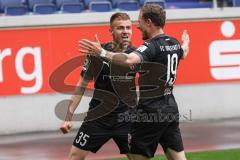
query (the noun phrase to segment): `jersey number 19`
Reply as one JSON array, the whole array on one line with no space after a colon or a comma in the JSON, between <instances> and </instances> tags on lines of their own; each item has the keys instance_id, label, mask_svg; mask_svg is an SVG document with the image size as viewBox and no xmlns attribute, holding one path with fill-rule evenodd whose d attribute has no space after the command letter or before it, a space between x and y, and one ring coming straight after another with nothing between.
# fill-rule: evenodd
<instances>
[{"instance_id":1,"label":"jersey number 19","mask_svg":"<svg viewBox=\"0 0 240 160\"><path fill-rule=\"evenodd\" d=\"M178 62L178 56L175 52L174 54L170 55L172 54L168 54L168 58L167 71L167 77L166 84L169 84L167 85L172 86L174 83L176 79L177 70Z\"/></svg>"}]
</instances>

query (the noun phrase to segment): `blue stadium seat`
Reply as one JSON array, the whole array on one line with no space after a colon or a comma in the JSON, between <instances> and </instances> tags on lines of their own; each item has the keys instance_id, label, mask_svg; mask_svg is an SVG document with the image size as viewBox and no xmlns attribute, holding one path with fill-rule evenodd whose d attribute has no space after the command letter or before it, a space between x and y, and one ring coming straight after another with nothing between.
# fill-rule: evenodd
<instances>
[{"instance_id":1,"label":"blue stadium seat","mask_svg":"<svg viewBox=\"0 0 240 160\"><path fill-rule=\"evenodd\" d=\"M60 7L64 4L77 4L84 3L82 1L78 0L55 0L55 2L58 8L62 8Z\"/></svg>"},{"instance_id":2,"label":"blue stadium seat","mask_svg":"<svg viewBox=\"0 0 240 160\"><path fill-rule=\"evenodd\" d=\"M89 8L89 5L91 1L94 1L92 0L84 0L84 5L85 3L86 8Z\"/></svg>"},{"instance_id":3,"label":"blue stadium seat","mask_svg":"<svg viewBox=\"0 0 240 160\"><path fill-rule=\"evenodd\" d=\"M79 13L83 11L84 9L83 1L81 0L55 0L56 6L57 4L58 10L59 8L61 12L70 13Z\"/></svg>"},{"instance_id":4,"label":"blue stadium seat","mask_svg":"<svg viewBox=\"0 0 240 160\"><path fill-rule=\"evenodd\" d=\"M233 2L232 2L234 7L240 7L240 0L233 0Z\"/></svg>"},{"instance_id":5,"label":"blue stadium seat","mask_svg":"<svg viewBox=\"0 0 240 160\"><path fill-rule=\"evenodd\" d=\"M116 8L117 6L118 0L111 0L111 1L113 8Z\"/></svg>"},{"instance_id":6,"label":"blue stadium seat","mask_svg":"<svg viewBox=\"0 0 240 160\"><path fill-rule=\"evenodd\" d=\"M90 8L90 2L96 2L105 1L103 2L107 1L111 3L112 5L112 0L83 0L85 5L85 8L88 9Z\"/></svg>"},{"instance_id":7,"label":"blue stadium seat","mask_svg":"<svg viewBox=\"0 0 240 160\"><path fill-rule=\"evenodd\" d=\"M108 12L112 10L112 3L111 3L108 1L92 1L89 3L89 7L90 11L101 12Z\"/></svg>"},{"instance_id":8,"label":"blue stadium seat","mask_svg":"<svg viewBox=\"0 0 240 160\"><path fill-rule=\"evenodd\" d=\"M22 5L24 1L22 0L0 0L0 3L1 7L11 5Z\"/></svg>"},{"instance_id":9,"label":"blue stadium seat","mask_svg":"<svg viewBox=\"0 0 240 160\"><path fill-rule=\"evenodd\" d=\"M140 7L141 6L143 6L146 0L139 0Z\"/></svg>"},{"instance_id":10,"label":"blue stadium seat","mask_svg":"<svg viewBox=\"0 0 240 160\"><path fill-rule=\"evenodd\" d=\"M66 13L79 13L83 11L84 10L84 6L83 3L75 4L65 3L64 5L63 3L60 9L61 12Z\"/></svg>"},{"instance_id":11,"label":"blue stadium seat","mask_svg":"<svg viewBox=\"0 0 240 160\"><path fill-rule=\"evenodd\" d=\"M17 16L18 15L24 15L28 13L28 8L25 6L8 6L10 7L5 7L4 12L5 15Z\"/></svg>"},{"instance_id":12,"label":"blue stadium seat","mask_svg":"<svg viewBox=\"0 0 240 160\"><path fill-rule=\"evenodd\" d=\"M16 6L23 5L25 1L26 0L0 0L1 7L10 6Z\"/></svg>"},{"instance_id":13,"label":"blue stadium seat","mask_svg":"<svg viewBox=\"0 0 240 160\"><path fill-rule=\"evenodd\" d=\"M134 0L119 0L117 6L118 9L128 11L132 11L139 10L140 8L139 2Z\"/></svg>"},{"instance_id":14,"label":"blue stadium seat","mask_svg":"<svg viewBox=\"0 0 240 160\"><path fill-rule=\"evenodd\" d=\"M48 6L53 6L54 5L53 0L28 0L28 4L31 11L32 9L32 12L35 5L41 5L39 6L43 5L44 8L44 4L46 6L50 5Z\"/></svg>"},{"instance_id":15,"label":"blue stadium seat","mask_svg":"<svg viewBox=\"0 0 240 160\"><path fill-rule=\"evenodd\" d=\"M33 13L36 14L53 14L57 12L57 8L56 5L52 4L35 4L33 8Z\"/></svg>"},{"instance_id":16,"label":"blue stadium seat","mask_svg":"<svg viewBox=\"0 0 240 160\"><path fill-rule=\"evenodd\" d=\"M146 0L145 3L146 4L158 4L159 5L163 8L165 8L165 0Z\"/></svg>"},{"instance_id":17,"label":"blue stadium seat","mask_svg":"<svg viewBox=\"0 0 240 160\"><path fill-rule=\"evenodd\" d=\"M9 12L9 14L13 14L14 16L14 14L18 15L18 13L21 14L21 11L25 11L27 8L24 4L25 0L0 0L1 7L0 9L2 12L3 10L6 15L6 12Z\"/></svg>"},{"instance_id":18,"label":"blue stadium seat","mask_svg":"<svg viewBox=\"0 0 240 160\"><path fill-rule=\"evenodd\" d=\"M233 5L233 1L235 0L226 0L226 2L227 6L232 7Z\"/></svg>"},{"instance_id":19,"label":"blue stadium seat","mask_svg":"<svg viewBox=\"0 0 240 160\"><path fill-rule=\"evenodd\" d=\"M169 9L173 8L180 9L196 8L212 8L213 6L212 2L166 2L165 5L165 7Z\"/></svg>"},{"instance_id":20,"label":"blue stadium seat","mask_svg":"<svg viewBox=\"0 0 240 160\"><path fill-rule=\"evenodd\" d=\"M167 2L179 2L177 3L186 2L200 2L200 0L164 0Z\"/></svg>"}]
</instances>

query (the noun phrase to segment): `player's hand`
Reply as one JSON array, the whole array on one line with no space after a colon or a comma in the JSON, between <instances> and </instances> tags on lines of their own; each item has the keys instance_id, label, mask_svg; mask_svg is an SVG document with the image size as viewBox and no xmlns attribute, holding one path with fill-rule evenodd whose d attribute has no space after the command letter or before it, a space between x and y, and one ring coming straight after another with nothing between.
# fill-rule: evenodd
<instances>
[{"instance_id":1,"label":"player's hand","mask_svg":"<svg viewBox=\"0 0 240 160\"><path fill-rule=\"evenodd\" d=\"M61 130L63 134L65 134L69 133L72 126L72 122L70 121L65 121L60 128L60 130Z\"/></svg>"},{"instance_id":2,"label":"player's hand","mask_svg":"<svg viewBox=\"0 0 240 160\"><path fill-rule=\"evenodd\" d=\"M98 35L95 35L96 41L97 42L90 41L86 39L81 39L79 42L79 48L80 48L79 50L81 53L95 55L100 55L102 51L102 48L97 36Z\"/></svg>"},{"instance_id":3,"label":"player's hand","mask_svg":"<svg viewBox=\"0 0 240 160\"><path fill-rule=\"evenodd\" d=\"M189 44L190 40L189 35L187 32L187 30L184 30L182 36L182 40L184 44Z\"/></svg>"},{"instance_id":4,"label":"player's hand","mask_svg":"<svg viewBox=\"0 0 240 160\"><path fill-rule=\"evenodd\" d=\"M182 46L181 46L183 50L184 53L183 54L182 60L183 59L188 55L189 50L189 46L190 40L189 36L187 32L187 30L184 30L182 35L182 39L183 43L182 41Z\"/></svg>"}]
</instances>

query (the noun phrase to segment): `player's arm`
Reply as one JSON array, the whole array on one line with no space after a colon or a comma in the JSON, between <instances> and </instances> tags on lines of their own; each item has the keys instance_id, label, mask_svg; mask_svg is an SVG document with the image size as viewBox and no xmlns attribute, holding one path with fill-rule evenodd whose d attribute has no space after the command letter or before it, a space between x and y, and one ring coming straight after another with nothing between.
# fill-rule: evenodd
<instances>
[{"instance_id":1,"label":"player's arm","mask_svg":"<svg viewBox=\"0 0 240 160\"><path fill-rule=\"evenodd\" d=\"M93 78L93 70L94 66L91 62L93 57L87 56L84 63L79 81L77 83L74 94L72 95L71 100L69 104L66 116L65 121L60 128L64 134L69 132L72 126L72 119L74 112L78 106L81 100L83 95L84 95L85 90L90 80L91 81Z\"/></svg>"},{"instance_id":2,"label":"player's arm","mask_svg":"<svg viewBox=\"0 0 240 160\"><path fill-rule=\"evenodd\" d=\"M182 36L182 46L181 46L183 50L183 54L182 59L183 59L188 55L189 49L189 45L190 39L188 34L186 30L184 30Z\"/></svg>"},{"instance_id":3,"label":"player's arm","mask_svg":"<svg viewBox=\"0 0 240 160\"><path fill-rule=\"evenodd\" d=\"M107 59L119 64L131 66L135 64L137 64L141 62L141 57L140 59L139 55L134 52L129 53L131 54L121 53L116 53L103 50L105 55L102 55L102 53L100 53L100 56L107 58Z\"/></svg>"},{"instance_id":4,"label":"player's arm","mask_svg":"<svg viewBox=\"0 0 240 160\"><path fill-rule=\"evenodd\" d=\"M68 117L67 115L66 118L65 120L70 121L72 120L72 116L74 112L79 104L84 94L86 88L89 82L89 80L85 80L84 78L80 77L79 81L78 81L76 86L74 95L72 95L70 104L69 104L68 108L68 112L70 116Z\"/></svg>"},{"instance_id":5,"label":"player's arm","mask_svg":"<svg viewBox=\"0 0 240 160\"><path fill-rule=\"evenodd\" d=\"M63 124L62 124L60 128L63 133L65 134L69 132L72 126L72 119L74 112L78 106L84 94L86 88L89 82L89 80L85 80L84 78L80 77L79 81L78 81L76 86L75 93L76 94L72 95L71 100L69 104L65 120Z\"/></svg>"},{"instance_id":6,"label":"player's arm","mask_svg":"<svg viewBox=\"0 0 240 160\"><path fill-rule=\"evenodd\" d=\"M113 61L122 65L128 65L130 66L141 62L141 57L137 54L135 52L129 53L131 54L121 53L117 53L104 50L101 46L99 42L93 42L86 39L83 39L79 41L79 45L80 49L79 50L81 53L94 55L96 56L100 56L109 60Z\"/></svg>"}]
</instances>

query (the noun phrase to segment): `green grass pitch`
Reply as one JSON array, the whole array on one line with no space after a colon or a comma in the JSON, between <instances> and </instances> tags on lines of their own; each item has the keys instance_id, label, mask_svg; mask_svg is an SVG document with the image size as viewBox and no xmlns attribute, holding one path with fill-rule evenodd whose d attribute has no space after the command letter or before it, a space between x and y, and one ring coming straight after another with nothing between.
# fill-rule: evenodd
<instances>
[{"instance_id":1,"label":"green grass pitch","mask_svg":"<svg viewBox=\"0 0 240 160\"><path fill-rule=\"evenodd\" d=\"M187 159L188 160L240 160L240 149L230 149L228 150L224 150L212 151L202 152L186 153ZM168 160L163 156L156 156L151 160ZM116 160L128 160L125 158L121 158L119 159L113 159Z\"/></svg>"}]
</instances>

